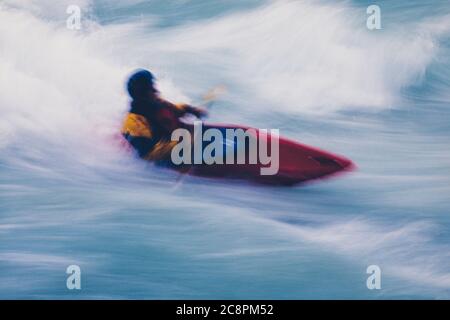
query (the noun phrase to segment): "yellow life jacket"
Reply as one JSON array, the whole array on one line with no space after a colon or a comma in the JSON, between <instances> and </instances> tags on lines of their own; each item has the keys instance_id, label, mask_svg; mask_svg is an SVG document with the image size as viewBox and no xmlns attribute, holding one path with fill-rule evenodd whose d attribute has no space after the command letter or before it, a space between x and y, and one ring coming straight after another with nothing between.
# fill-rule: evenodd
<instances>
[{"instance_id":1,"label":"yellow life jacket","mask_svg":"<svg viewBox=\"0 0 450 320\"><path fill-rule=\"evenodd\" d=\"M121 132L124 137L137 152L141 158L154 161L159 160L168 160L170 156L172 148L177 144L177 142L168 140L159 139L154 136L150 125L147 119L142 115L129 112L125 118Z\"/></svg>"}]
</instances>

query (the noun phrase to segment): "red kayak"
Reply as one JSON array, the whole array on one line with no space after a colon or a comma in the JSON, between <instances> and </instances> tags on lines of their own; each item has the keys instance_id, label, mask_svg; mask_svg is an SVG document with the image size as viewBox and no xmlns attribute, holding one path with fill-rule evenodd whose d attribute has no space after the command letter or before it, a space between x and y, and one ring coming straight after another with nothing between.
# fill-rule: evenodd
<instances>
[{"instance_id":1,"label":"red kayak","mask_svg":"<svg viewBox=\"0 0 450 320\"><path fill-rule=\"evenodd\" d=\"M251 164L247 161L243 164L197 164L191 165L186 174L205 177L235 179L241 179L259 183L275 185L293 185L309 181L326 178L341 173L347 172L353 170L355 166L352 161L344 157L303 144L278 136L279 142L279 149L278 172L273 175L261 175L261 168L269 166L260 164ZM216 124L203 124L203 130L214 128L224 132L227 129L243 129L244 131L252 128L243 126ZM120 134L121 145L128 150L132 150L126 141ZM272 137L269 133L266 137L268 145L270 145ZM166 163L159 163L166 167L178 168L170 164ZM254 129L256 133L256 139L259 139L259 134L260 130ZM185 124L186 127L192 129L192 124Z\"/></svg>"},{"instance_id":2,"label":"red kayak","mask_svg":"<svg viewBox=\"0 0 450 320\"><path fill-rule=\"evenodd\" d=\"M261 167L267 167L260 164L226 164L210 164L212 165L201 164L192 166L188 173L193 175L209 177L244 179L260 183L282 185L292 185L312 180L324 178L340 173L353 170L355 166L352 161L342 156L337 155L287 139L279 136L279 167L278 172L274 175L261 175ZM240 126L218 124L220 125L204 124L203 129L214 128L224 131L226 129L241 129L245 130L251 128ZM267 138L268 146L272 137L268 133ZM259 129L253 129L258 133Z\"/></svg>"}]
</instances>

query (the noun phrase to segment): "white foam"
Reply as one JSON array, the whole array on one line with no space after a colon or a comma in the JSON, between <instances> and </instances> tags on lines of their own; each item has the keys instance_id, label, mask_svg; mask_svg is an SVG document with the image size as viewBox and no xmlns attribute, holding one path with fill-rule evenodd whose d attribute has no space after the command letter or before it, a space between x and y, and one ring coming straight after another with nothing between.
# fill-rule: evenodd
<instances>
[{"instance_id":1,"label":"white foam","mask_svg":"<svg viewBox=\"0 0 450 320\"><path fill-rule=\"evenodd\" d=\"M153 35L151 45L153 50L160 50L167 56L173 55L184 56L195 54L196 60L208 63L215 61L213 68L225 73L232 81L245 90L250 90L249 99L259 98L272 108L301 112L329 112L346 109L374 111L392 107L402 102L401 89L421 81L427 68L433 60L438 50L438 37L450 31L450 23L443 18L428 24L416 22L391 30L368 31L363 23L366 17L365 11L342 3L330 5L311 2L278 1L249 12L238 13L204 22L198 22L172 30Z\"/></svg>"},{"instance_id":2,"label":"white foam","mask_svg":"<svg viewBox=\"0 0 450 320\"><path fill-rule=\"evenodd\" d=\"M41 135L55 135L62 132L106 131L111 132L116 129L127 103L123 82L131 70L137 66L150 67L161 76L160 87L166 97L189 101L180 88L184 86L175 82L166 69L168 62L176 68L184 68L187 56L216 69L219 79L227 78L247 93L242 99L254 105L263 100L269 109L276 105L278 110L301 112L329 112L351 108L374 110L389 108L401 100L401 89L420 80L437 51L436 37L448 32L449 25L434 21L391 32L370 33L360 24L359 10L342 4L328 5L306 2L275 2L254 10L161 31L156 29L146 30L145 40L141 30L134 23L102 27L95 24L83 32L75 32L61 27L60 21L52 23L37 17L44 12L51 14L62 7L45 2L30 1L14 2L14 8L28 8L27 11L7 9L13 5L8 0L0 13L1 48L0 55L0 110L2 114L1 131L7 131L9 136L22 129ZM203 82L201 68L198 73L188 75L194 84ZM80 1L83 8L89 8L89 1Z\"/></svg>"},{"instance_id":3,"label":"white foam","mask_svg":"<svg viewBox=\"0 0 450 320\"><path fill-rule=\"evenodd\" d=\"M402 102L402 89L420 80L438 52L438 37L449 32L448 23L433 21L416 23L393 30L369 33L358 15L366 13L344 4L325 5L312 2L275 2L258 9L161 31L152 27L146 30L132 23L105 27L93 24L90 29L79 33L62 28L60 22L50 22L40 17L60 8L47 2L29 1L8 1L2 3L11 6L13 2L20 11L2 8L0 12L0 149L19 141L23 152L33 160L23 166L27 171L38 171L36 157L46 158L50 146L59 146L62 153L75 161L84 162L94 159L103 163L107 149L100 141L118 130L122 114L126 110L127 100L123 83L130 71L138 66L151 68L161 75L161 89L166 96L185 100L183 85L172 79L167 66L175 73L188 73L194 86L203 81L203 68L194 73L185 62L190 61L212 68L218 79L227 79L246 93L241 99L250 102L264 101L266 106L289 112L317 112L328 113L341 110L362 108L369 111L383 110ZM435 256L428 237L434 230L424 222L388 230L369 221L351 221L314 228L292 227L284 224L280 227L305 240L325 246L353 257L361 257L368 253L392 265L390 272L410 280L418 279L423 283L444 287L450 285L447 267L448 258ZM37 260L41 263L54 262L52 257L37 257L27 253L10 253L1 255L0 260L28 263ZM14 164L26 163L26 158L16 154L13 159ZM414 258L418 246L424 250ZM406 267L413 258L415 264ZM268 219L271 229L275 223ZM245 250L236 254L246 254Z\"/></svg>"}]
</instances>

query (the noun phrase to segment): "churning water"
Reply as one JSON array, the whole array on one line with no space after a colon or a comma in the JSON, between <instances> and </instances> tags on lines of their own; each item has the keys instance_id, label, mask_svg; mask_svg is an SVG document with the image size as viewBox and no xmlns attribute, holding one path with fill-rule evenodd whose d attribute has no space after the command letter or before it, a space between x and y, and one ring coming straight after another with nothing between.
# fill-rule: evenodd
<instances>
[{"instance_id":1,"label":"churning water","mask_svg":"<svg viewBox=\"0 0 450 320\"><path fill-rule=\"evenodd\" d=\"M366 29L366 8L372 1L260 1L252 0L64 1L4 0L0 2L0 298L408 298L450 298L450 4L448 0L376 1L381 8L382 30ZM203 93L217 85L225 85L229 91L212 107L210 121L244 124L262 128L279 128L282 135L352 158L359 170L343 177L294 188L280 188L187 177L175 188L177 174L156 169L129 156L114 140L129 102L123 85L129 72L138 67L150 68L158 77L162 95L175 101L198 103ZM66 287L66 267L72 264L81 266L82 290L70 292ZM366 267L377 264L382 269L382 290L366 289ZM75 4L81 7L82 30L66 29L67 6Z\"/></svg>"}]
</instances>

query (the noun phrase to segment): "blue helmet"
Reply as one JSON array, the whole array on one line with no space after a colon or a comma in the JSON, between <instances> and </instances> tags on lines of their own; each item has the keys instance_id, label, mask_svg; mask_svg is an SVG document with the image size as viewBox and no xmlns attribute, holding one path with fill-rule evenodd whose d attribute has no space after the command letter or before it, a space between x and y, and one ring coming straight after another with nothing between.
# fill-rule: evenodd
<instances>
[{"instance_id":1,"label":"blue helmet","mask_svg":"<svg viewBox=\"0 0 450 320\"><path fill-rule=\"evenodd\" d=\"M136 98L144 97L148 96L148 91L155 91L154 86L154 77L152 73L148 70L140 69L133 73L130 77L127 84L127 89L130 96L135 99Z\"/></svg>"}]
</instances>

